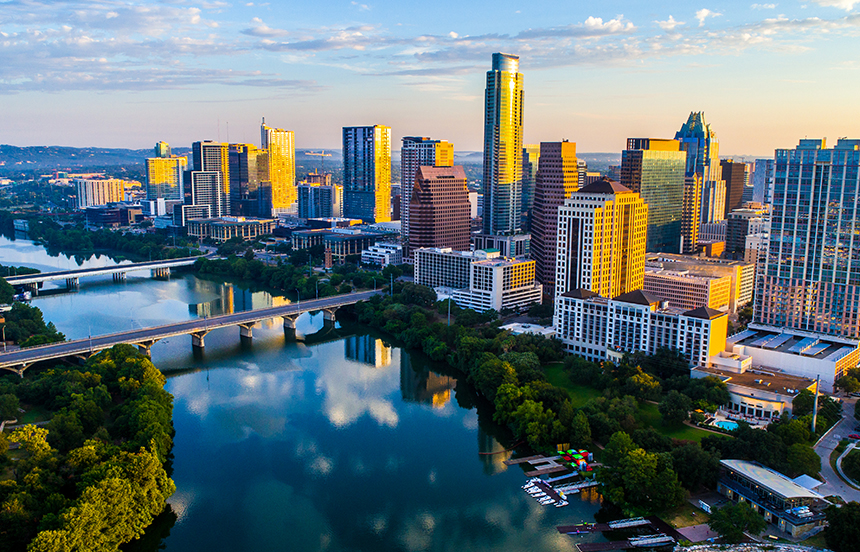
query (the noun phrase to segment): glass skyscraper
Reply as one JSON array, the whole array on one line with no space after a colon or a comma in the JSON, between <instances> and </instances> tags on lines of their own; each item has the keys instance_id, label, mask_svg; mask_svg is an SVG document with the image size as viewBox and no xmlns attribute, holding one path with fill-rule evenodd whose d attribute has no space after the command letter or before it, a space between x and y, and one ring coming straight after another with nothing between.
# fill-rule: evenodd
<instances>
[{"instance_id":1,"label":"glass skyscraper","mask_svg":"<svg viewBox=\"0 0 860 552\"><path fill-rule=\"evenodd\" d=\"M272 214L283 213L295 214L297 197L295 171L295 154L294 131L268 127L263 119L261 126L261 147L266 150L267 156L265 160L268 185L266 187L271 191L271 208Z\"/></svg>"},{"instance_id":2,"label":"glass skyscraper","mask_svg":"<svg viewBox=\"0 0 860 552\"><path fill-rule=\"evenodd\" d=\"M725 206L725 183L722 179L722 174L719 157L719 144L714 132L706 121L703 112L691 112L687 121L675 135L675 139L681 141L681 149L687 153L687 158L685 174L688 179L699 175L701 182L700 223L706 223L718 222L724 220Z\"/></svg>"},{"instance_id":3,"label":"glass skyscraper","mask_svg":"<svg viewBox=\"0 0 860 552\"><path fill-rule=\"evenodd\" d=\"M639 194L648 207L648 218L646 248L648 252L658 252L679 253L681 248L681 235L684 200L685 170L687 155L680 148L680 143L676 140L637 138L630 138L622 154L621 175L621 184Z\"/></svg>"},{"instance_id":4,"label":"glass skyscraper","mask_svg":"<svg viewBox=\"0 0 860 552\"><path fill-rule=\"evenodd\" d=\"M522 159L523 137L523 75L518 72L519 56L495 52L492 57L492 70L487 72L485 100L483 181L483 232L489 235L510 235L518 233L521 228L521 201L523 172Z\"/></svg>"},{"instance_id":5,"label":"glass skyscraper","mask_svg":"<svg viewBox=\"0 0 860 552\"><path fill-rule=\"evenodd\" d=\"M827 150L825 140L803 139L795 149L778 149L775 156L773 209L769 244L757 280L754 321L765 325L790 328L854 339L860 337L860 211L860 140L840 139L834 148Z\"/></svg>"},{"instance_id":6,"label":"glass skyscraper","mask_svg":"<svg viewBox=\"0 0 860 552\"><path fill-rule=\"evenodd\" d=\"M343 209L345 217L360 219L366 222L389 222L391 218L391 158L390 127L380 125L343 128L343 157L344 171L343 175L344 201Z\"/></svg>"}]
</instances>

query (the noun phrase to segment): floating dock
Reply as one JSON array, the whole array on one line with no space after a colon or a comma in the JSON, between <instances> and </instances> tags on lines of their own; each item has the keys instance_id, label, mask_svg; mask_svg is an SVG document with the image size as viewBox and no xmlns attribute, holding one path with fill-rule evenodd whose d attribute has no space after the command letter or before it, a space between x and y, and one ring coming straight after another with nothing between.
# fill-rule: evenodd
<instances>
[{"instance_id":1,"label":"floating dock","mask_svg":"<svg viewBox=\"0 0 860 552\"><path fill-rule=\"evenodd\" d=\"M631 538L623 541L616 541L605 543L585 543L577 544L576 547L581 552L593 552L613 550L624 550L664 546L675 545L675 539L669 535L661 534L643 536Z\"/></svg>"},{"instance_id":2,"label":"floating dock","mask_svg":"<svg viewBox=\"0 0 860 552\"><path fill-rule=\"evenodd\" d=\"M567 494L575 493L587 488L594 487L600 485L600 483L594 480L585 480L572 483L555 486L554 489L558 492L562 493Z\"/></svg>"}]
</instances>

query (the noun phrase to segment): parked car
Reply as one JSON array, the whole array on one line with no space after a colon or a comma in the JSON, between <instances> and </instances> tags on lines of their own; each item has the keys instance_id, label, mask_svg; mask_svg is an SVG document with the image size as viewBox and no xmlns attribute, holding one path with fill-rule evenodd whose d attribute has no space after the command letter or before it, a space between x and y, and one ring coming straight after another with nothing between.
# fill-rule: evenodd
<instances>
[{"instance_id":1,"label":"parked car","mask_svg":"<svg viewBox=\"0 0 860 552\"><path fill-rule=\"evenodd\" d=\"M848 437L850 439L860 440L860 435L856 434L849 434Z\"/></svg>"}]
</instances>

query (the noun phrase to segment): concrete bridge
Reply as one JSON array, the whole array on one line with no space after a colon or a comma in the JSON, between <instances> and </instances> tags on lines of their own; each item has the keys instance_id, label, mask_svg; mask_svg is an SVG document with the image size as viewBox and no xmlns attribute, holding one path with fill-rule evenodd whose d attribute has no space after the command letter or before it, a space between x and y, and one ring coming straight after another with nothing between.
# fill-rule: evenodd
<instances>
[{"instance_id":1,"label":"concrete bridge","mask_svg":"<svg viewBox=\"0 0 860 552\"><path fill-rule=\"evenodd\" d=\"M326 323L334 323L337 308L369 299L381 291L365 291L311 300L280 306L202 318L147 328L27 348L0 354L0 369L14 371L23 377L23 372L34 363L55 359L70 357L86 358L99 351L123 343L135 345L142 351L149 355L152 346L161 339L181 335L191 335L193 347L204 348L205 336L214 329L238 325L242 338L252 338L252 327L263 320L282 318L285 330L295 330L295 321L303 313L323 310Z\"/></svg>"},{"instance_id":2,"label":"concrete bridge","mask_svg":"<svg viewBox=\"0 0 860 552\"><path fill-rule=\"evenodd\" d=\"M143 270L151 270L154 277L167 277L170 273L170 269L180 267L193 265L198 258L204 258L209 256L196 256L174 259L143 262L118 265L97 268L77 269L9 277L5 278L7 282L14 286L24 286L35 295L43 283L50 281L65 280L68 289L76 289L79 285L79 279L85 277L112 274L115 281L120 281L125 279L128 272Z\"/></svg>"}]
</instances>

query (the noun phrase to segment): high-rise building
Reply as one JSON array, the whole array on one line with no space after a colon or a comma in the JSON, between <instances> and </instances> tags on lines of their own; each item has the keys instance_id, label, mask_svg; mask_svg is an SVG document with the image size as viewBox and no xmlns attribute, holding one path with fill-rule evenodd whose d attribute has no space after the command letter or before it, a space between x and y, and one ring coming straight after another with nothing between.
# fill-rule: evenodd
<instances>
[{"instance_id":1,"label":"high-rise building","mask_svg":"<svg viewBox=\"0 0 860 552\"><path fill-rule=\"evenodd\" d=\"M540 153L540 144L528 144L523 146L522 154L523 156L522 162L523 168L521 202L521 220L522 228L529 229L531 218L535 197L536 176L538 169Z\"/></svg>"},{"instance_id":2,"label":"high-rise building","mask_svg":"<svg viewBox=\"0 0 860 552\"><path fill-rule=\"evenodd\" d=\"M773 208L769 243L757 279L754 319L757 323L843 337L855 340L860 336L860 243L855 235L860 222L857 206L860 191L860 140L839 139L835 147L828 149L824 140L803 138L795 149L777 149L775 157Z\"/></svg>"},{"instance_id":3,"label":"high-rise building","mask_svg":"<svg viewBox=\"0 0 860 552\"><path fill-rule=\"evenodd\" d=\"M387 222L391 220L391 199L390 195L391 181L391 158L390 127L379 125L373 126L351 127L343 127L343 158L344 216L363 220L367 222Z\"/></svg>"},{"instance_id":4,"label":"high-rise building","mask_svg":"<svg viewBox=\"0 0 860 552\"><path fill-rule=\"evenodd\" d=\"M684 254L692 254L696 252L697 247L700 222L701 184L701 175L695 175L691 177L685 177L681 227L681 252Z\"/></svg>"},{"instance_id":5,"label":"high-rise building","mask_svg":"<svg viewBox=\"0 0 860 552\"><path fill-rule=\"evenodd\" d=\"M743 193L746 177L746 164L729 160L722 160L720 164L726 191L725 198L724 217L727 217L730 212L743 207Z\"/></svg>"},{"instance_id":6,"label":"high-rise building","mask_svg":"<svg viewBox=\"0 0 860 552\"><path fill-rule=\"evenodd\" d=\"M680 142L674 140L643 138L630 138L627 142L627 149L622 152L621 184L632 191L638 193L648 206L648 223L646 249L650 252L679 252L681 247L681 235L684 199L686 152L680 150Z\"/></svg>"},{"instance_id":7,"label":"high-rise building","mask_svg":"<svg viewBox=\"0 0 860 552\"><path fill-rule=\"evenodd\" d=\"M762 208L744 208L737 209L728 214L726 221L726 251L737 254L736 258L745 253L746 247L746 239L748 235L765 233L769 231L769 219L767 215L767 210Z\"/></svg>"},{"instance_id":8,"label":"high-rise building","mask_svg":"<svg viewBox=\"0 0 860 552\"><path fill-rule=\"evenodd\" d=\"M298 217L304 219L341 217L343 213L342 208L343 188L338 185L331 185L331 174L324 174L310 173L305 182L300 183L297 187L298 197Z\"/></svg>"},{"instance_id":9,"label":"high-rise building","mask_svg":"<svg viewBox=\"0 0 860 552\"><path fill-rule=\"evenodd\" d=\"M78 178L74 180L77 195L76 203L77 209L84 209L88 207L103 205L110 203L124 201L125 189L125 181L118 179L94 178Z\"/></svg>"},{"instance_id":10,"label":"high-rise building","mask_svg":"<svg viewBox=\"0 0 860 552\"><path fill-rule=\"evenodd\" d=\"M756 159L752 176L753 194L752 201L763 204L772 204L773 171L774 167L774 159Z\"/></svg>"},{"instance_id":11,"label":"high-rise building","mask_svg":"<svg viewBox=\"0 0 860 552\"><path fill-rule=\"evenodd\" d=\"M648 207L640 196L618 183L607 178L581 188L570 196L558 210L558 234L555 291L555 297L573 290L586 289L609 299L642 288L643 284L648 213Z\"/></svg>"},{"instance_id":12,"label":"high-rise building","mask_svg":"<svg viewBox=\"0 0 860 552\"><path fill-rule=\"evenodd\" d=\"M530 257L536 261L536 278L543 285L544 293L553 296L556 267L558 223L558 208L579 188L579 174L575 142L542 142L539 147L539 167L537 171L531 227Z\"/></svg>"},{"instance_id":13,"label":"high-rise building","mask_svg":"<svg viewBox=\"0 0 860 552\"><path fill-rule=\"evenodd\" d=\"M483 232L489 235L509 235L518 233L521 229L522 159L523 131L523 76L519 71L519 56L495 52L492 57L492 69L487 72L485 99L483 178Z\"/></svg>"},{"instance_id":14,"label":"high-rise building","mask_svg":"<svg viewBox=\"0 0 860 552\"><path fill-rule=\"evenodd\" d=\"M182 200L184 195L183 186L183 175L187 167L187 158L178 156L146 158L147 182L146 189L148 200L156 200L160 198L167 200Z\"/></svg>"},{"instance_id":15,"label":"high-rise building","mask_svg":"<svg viewBox=\"0 0 860 552\"><path fill-rule=\"evenodd\" d=\"M401 183L400 206L401 234L403 243L408 246L409 240L410 201L416 173L421 166L453 167L453 144L446 141L431 139L427 137L403 137L401 149Z\"/></svg>"},{"instance_id":16,"label":"high-rise building","mask_svg":"<svg viewBox=\"0 0 860 552\"><path fill-rule=\"evenodd\" d=\"M200 141L192 143L192 165L190 175L190 195L191 203L195 205L210 205L212 216L218 217L230 214L230 187L229 148L228 144L209 141Z\"/></svg>"},{"instance_id":17,"label":"high-rise building","mask_svg":"<svg viewBox=\"0 0 860 552\"><path fill-rule=\"evenodd\" d=\"M258 165L258 159L268 159L265 155L260 156L261 151L252 144L229 144L230 211L231 214L243 216L271 216L271 210L266 211L263 200L263 194L260 193L261 183Z\"/></svg>"},{"instance_id":18,"label":"high-rise building","mask_svg":"<svg viewBox=\"0 0 860 552\"><path fill-rule=\"evenodd\" d=\"M470 207L466 185L467 179L462 166L444 167L421 166L417 170L411 196L411 204L409 210L409 234L408 251L426 247L447 248L462 251L470 249Z\"/></svg>"},{"instance_id":19,"label":"high-rise building","mask_svg":"<svg viewBox=\"0 0 860 552\"><path fill-rule=\"evenodd\" d=\"M267 151L267 166L268 186L271 192L271 214L285 213L296 214L296 200L297 196L295 170L295 154L294 131L268 127L263 119L261 126L261 147ZM270 216L267 212L264 216Z\"/></svg>"},{"instance_id":20,"label":"high-rise building","mask_svg":"<svg viewBox=\"0 0 860 552\"><path fill-rule=\"evenodd\" d=\"M154 157L159 158L165 158L171 156L171 149L168 143L163 141L156 142L154 149Z\"/></svg>"},{"instance_id":21,"label":"high-rise building","mask_svg":"<svg viewBox=\"0 0 860 552\"><path fill-rule=\"evenodd\" d=\"M700 203L700 223L718 222L723 220L725 212L725 183L722 178L719 156L719 144L714 132L706 121L703 112L691 112L687 121L675 135L675 139L681 141L681 149L687 153L687 162L685 174L688 178L698 174L701 178L702 197Z\"/></svg>"}]
</instances>

